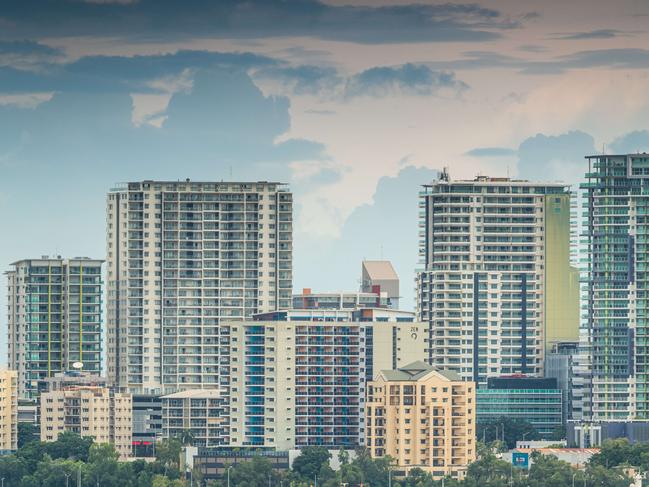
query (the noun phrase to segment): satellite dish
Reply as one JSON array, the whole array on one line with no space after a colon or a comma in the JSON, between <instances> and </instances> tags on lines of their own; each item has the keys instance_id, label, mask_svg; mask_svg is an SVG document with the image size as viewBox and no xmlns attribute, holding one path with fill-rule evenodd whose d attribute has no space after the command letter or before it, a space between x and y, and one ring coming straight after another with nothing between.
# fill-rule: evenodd
<instances>
[{"instance_id":1,"label":"satellite dish","mask_svg":"<svg viewBox=\"0 0 649 487\"><path fill-rule=\"evenodd\" d=\"M77 361L72 364L72 367L76 370L80 370L82 369L84 364L81 362Z\"/></svg>"}]
</instances>

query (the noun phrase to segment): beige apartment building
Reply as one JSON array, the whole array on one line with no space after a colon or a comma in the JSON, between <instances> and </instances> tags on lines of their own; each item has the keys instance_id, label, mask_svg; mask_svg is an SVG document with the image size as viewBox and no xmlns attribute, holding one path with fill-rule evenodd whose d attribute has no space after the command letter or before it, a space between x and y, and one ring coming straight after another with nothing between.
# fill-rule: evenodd
<instances>
[{"instance_id":1,"label":"beige apartment building","mask_svg":"<svg viewBox=\"0 0 649 487\"><path fill-rule=\"evenodd\" d=\"M13 370L0 370L0 454L17 450L17 413L18 409L17 400L17 373Z\"/></svg>"},{"instance_id":2,"label":"beige apartment building","mask_svg":"<svg viewBox=\"0 0 649 487\"><path fill-rule=\"evenodd\" d=\"M463 382L459 374L451 371L443 371L418 361L400 368L380 371L373 382L369 382L366 406L366 445L372 457L382 457L388 455L395 459L396 471L405 476L410 469L417 467L429 472L437 479L448 475L457 478L464 477L468 464L476 459L475 436L475 383Z\"/></svg>"},{"instance_id":3,"label":"beige apartment building","mask_svg":"<svg viewBox=\"0 0 649 487\"><path fill-rule=\"evenodd\" d=\"M41 432L41 441L56 441L59 434L65 431L73 432L85 437L92 436L96 443L109 443L114 445L121 458L131 457L132 416L132 398L130 393L113 392L109 388L95 385L66 385L61 388L41 393L40 400Z\"/></svg>"}]
</instances>

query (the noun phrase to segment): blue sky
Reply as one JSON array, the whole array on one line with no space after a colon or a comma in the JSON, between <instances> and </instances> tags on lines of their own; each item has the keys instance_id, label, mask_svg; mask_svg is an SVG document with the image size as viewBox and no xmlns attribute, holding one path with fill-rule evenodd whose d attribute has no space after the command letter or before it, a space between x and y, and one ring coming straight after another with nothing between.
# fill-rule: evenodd
<instances>
[{"instance_id":1,"label":"blue sky","mask_svg":"<svg viewBox=\"0 0 649 487\"><path fill-rule=\"evenodd\" d=\"M143 179L246 179L288 181L295 194L295 289L357 289L361 258L391 258L402 280L403 304L413 307L414 270L417 265L417 190L445 166L456 178L485 174L577 182L585 170L583 156L593 152L649 151L649 31L646 27L649 5L635 0L542 2L499 1L457 2L362 1L270 0L184 0L6 0L0 13L0 219L0 260L6 270L13 260L45 254L102 257L105 251L105 194L114 182Z\"/></svg>"}]
</instances>

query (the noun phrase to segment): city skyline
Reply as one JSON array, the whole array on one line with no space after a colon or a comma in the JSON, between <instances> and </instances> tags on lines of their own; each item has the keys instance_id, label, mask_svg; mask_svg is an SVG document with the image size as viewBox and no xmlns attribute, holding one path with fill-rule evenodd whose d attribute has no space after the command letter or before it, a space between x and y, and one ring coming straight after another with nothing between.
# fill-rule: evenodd
<instances>
[{"instance_id":1,"label":"city skyline","mask_svg":"<svg viewBox=\"0 0 649 487\"><path fill-rule=\"evenodd\" d=\"M66 2L57 6L7 1L0 16L3 27L0 37L0 123L2 127L0 203L4 232L17 236L0 242L0 258L5 262L45 254L87 255L96 259L103 255L103 194L116 182L147 179L244 180L277 180L288 183L295 194L296 290L306 285L326 291L356 288L361 258L390 258L404 283L414 278L417 216L415 191L448 165L453 178L469 178L479 173L575 183L585 171L584 155L600 152L647 150L647 33L642 22L648 6L631 0L615 7L606 2L575 1L561 6L505 1L414 5L408 1L246 2L246 10L236 1L216 7L205 1L178 4L141 1ZM414 306L414 286L402 286L403 306ZM45 23L25 12L32 7L58 21ZM318 282L312 281L313 262L328 262L318 269ZM381 222L389 218L397 227L388 233ZM206 26L201 17L227 19Z\"/></svg>"}]
</instances>

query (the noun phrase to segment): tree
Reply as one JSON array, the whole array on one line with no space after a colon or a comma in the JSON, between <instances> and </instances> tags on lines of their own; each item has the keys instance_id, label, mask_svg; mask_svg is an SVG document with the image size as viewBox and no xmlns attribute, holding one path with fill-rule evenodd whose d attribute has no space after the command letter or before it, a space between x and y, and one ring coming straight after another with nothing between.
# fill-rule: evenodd
<instances>
[{"instance_id":1,"label":"tree","mask_svg":"<svg viewBox=\"0 0 649 487\"><path fill-rule=\"evenodd\" d=\"M520 419L515 419L504 416L496 420L484 423L478 423L476 437L480 440L486 443L490 443L496 440L504 438L505 443L510 449L516 447L516 441L524 439L531 440L536 440L541 439L539 432L527 421Z\"/></svg>"},{"instance_id":2,"label":"tree","mask_svg":"<svg viewBox=\"0 0 649 487\"><path fill-rule=\"evenodd\" d=\"M39 441L39 428L35 424L31 423L19 422L17 431L18 441L18 448L21 448L27 444L35 441Z\"/></svg>"},{"instance_id":3,"label":"tree","mask_svg":"<svg viewBox=\"0 0 649 487\"><path fill-rule=\"evenodd\" d=\"M269 459L261 456L255 456L249 461L236 464L232 469L230 474L232 484L238 487L266 487L270 484L274 484L277 480L277 475L273 470L272 465Z\"/></svg>"},{"instance_id":4,"label":"tree","mask_svg":"<svg viewBox=\"0 0 649 487\"><path fill-rule=\"evenodd\" d=\"M45 447L46 453L50 455L53 459L63 458L80 460L86 462L88 459L90 448L94 441L92 437L82 437L74 432L64 431L58 435L57 441L45 443Z\"/></svg>"},{"instance_id":5,"label":"tree","mask_svg":"<svg viewBox=\"0 0 649 487\"><path fill-rule=\"evenodd\" d=\"M326 448L317 446L310 446L301 450L301 454L293 461L293 471L295 472L304 479L313 480L322 470L325 465L328 467L331 456L329 452Z\"/></svg>"},{"instance_id":6,"label":"tree","mask_svg":"<svg viewBox=\"0 0 649 487\"><path fill-rule=\"evenodd\" d=\"M185 446L192 446L195 440L194 435L191 430L187 429L184 429L178 438L184 447Z\"/></svg>"},{"instance_id":7,"label":"tree","mask_svg":"<svg viewBox=\"0 0 649 487\"><path fill-rule=\"evenodd\" d=\"M164 466L169 466L177 468L179 467L180 460L180 456L182 449L182 445L180 440L176 438L171 438L167 439L164 439L156 444L156 459Z\"/></svg>"}]
</instances>

